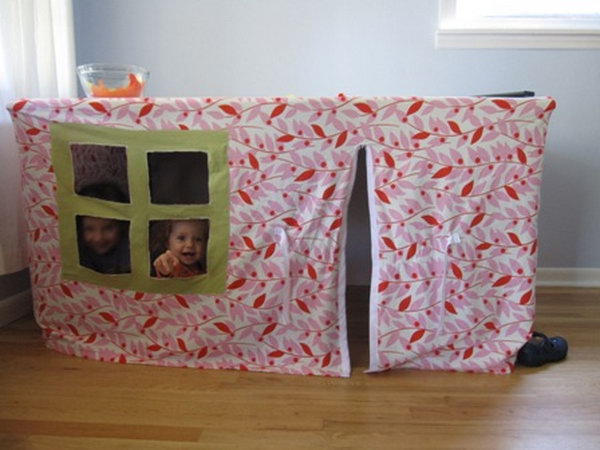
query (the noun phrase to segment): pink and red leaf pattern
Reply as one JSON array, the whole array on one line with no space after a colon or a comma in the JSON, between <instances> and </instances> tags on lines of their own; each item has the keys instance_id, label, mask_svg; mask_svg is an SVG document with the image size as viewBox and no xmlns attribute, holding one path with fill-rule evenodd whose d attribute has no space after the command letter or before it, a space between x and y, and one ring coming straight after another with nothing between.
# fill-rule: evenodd
<instances>
[{"instance_id":1,"label":"pink and red leaf pattern","mask_svg":"<svg viewBox=\"0 0 600 450\"><path fill-rule=\"evenodd\" d=\"M378 254L371 284L378 287L371 295L371 310L377 310L377 317L371 319L375 349L371 356L370 371L404 368L510 373L518 350L525 342L533 320L534 308L535 256L537 249L537 230L532 219L538 215L540 173L531 169L540 166L550 111L556 107L554 100L546 98L517 101L513 99L428 98L409 101L397 108L405 126L399 126L392 136L384 135L369 147L372 164L368 167L373 183L370 200L376 225L372 243ZM415 146L400 153L386 144L395 141L406 147L412 142ZM390 165L385 154L394 154L394 166ZM386 117L386 108L378 107L378 115ZM525 146L523 136L532 136Z\"/></svg>"},{"instance_id":2,"label":"pink and red leaf pattern","mask_svg":"<svg viewBox=\"0 0 600 450\"><path fill-rule=\"evenodd\" d=\"M510 373L516 352L530 329L533 316L537 231L534 225L514 216L515 209L535 220L539 201L539 172L527 172L540 166L547 122L557 103L547 98L516 100L469 98L342 98L281 99L250 98L174 99L103 99L19 100L11 105L25 180L23 191L29 229L34 308L48 347L65 353L112 362L334 376L349 376L343 298L338 281L345 278L331 244L339 242L346 231L341 215L349 201L358 146L366 144L375 163L369 167L374 186L369 194L377 222L372 244L380 251L372 281L376 343L369 368L374 371L397 367ZM227 129L229 133L231 242L226 293L222 295L159 295L62 280L57 230L58 218L48 132L51 122L77 122L131 129L202 130ZM494 339L508 342L502 352L477 349L495 348ZM119 347L105 337L109 333Z\"/></svg>"}]
</instances>

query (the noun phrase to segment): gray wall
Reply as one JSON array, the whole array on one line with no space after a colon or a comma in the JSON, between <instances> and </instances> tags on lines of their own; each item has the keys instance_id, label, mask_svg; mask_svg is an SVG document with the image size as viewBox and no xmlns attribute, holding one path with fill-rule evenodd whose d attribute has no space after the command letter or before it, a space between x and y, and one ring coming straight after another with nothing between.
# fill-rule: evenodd
<instances>
[{"instance_id":1,"label":"gray wall","mask_svg":"<svg viewBox=\"0 0 600 450\"><path fill-rule=\"evenodd\" d=\"M600 122L600 52L596 50L477 50L435 49L434 34L437 22L437 1L407 0L130 0L74 0L75 26L78 64L90 62L127 62L146 66L151 73L147 94L151 96L260 96L293 94L301 96L333 96L340 92L361 95L461 95L529 89L556 98L559 105L552 119L547 145L540 220L540 267L600 267L600 241L597 230L600 222ZM348 275L349 283L368 284L369 278L368 218L363 197L353 200L350 213ZM364 191L364 178L359 176L357 190Z\"/></svg>"}]
</instances>

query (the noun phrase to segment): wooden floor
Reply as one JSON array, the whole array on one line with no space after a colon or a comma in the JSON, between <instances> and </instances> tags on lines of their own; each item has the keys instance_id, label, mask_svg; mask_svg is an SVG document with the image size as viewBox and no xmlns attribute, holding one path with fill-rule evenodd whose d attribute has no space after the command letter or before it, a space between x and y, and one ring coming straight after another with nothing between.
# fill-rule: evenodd
<instances>
[{"instance_id":1,"label":"wooden floor","mask_svg":"<svg viewBox=\"0 0 600 450\"><path fill-rule=\"evenodd\" d=\"M413 448L442 449L473 448L513 449L600 449L600 290L539 289L536 329L568 338L570 349L568 360L536 369L519 367L513 375L501 376L399 370L375 375L363 374L368 362L367 289L350 287L348 301L353 372L350 379L274 375L231 371L204 371L102 363L73 358L45 349L33 319L28 317L0 329L0 449L78 450L83 449L212 449L390 449Z\"/></svg>"}]
</instances>

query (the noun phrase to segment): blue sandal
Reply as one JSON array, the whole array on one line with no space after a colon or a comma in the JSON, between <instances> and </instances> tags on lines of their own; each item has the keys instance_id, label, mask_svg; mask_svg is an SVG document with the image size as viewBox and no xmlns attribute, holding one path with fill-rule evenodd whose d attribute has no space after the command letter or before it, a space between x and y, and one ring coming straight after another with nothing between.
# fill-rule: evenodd
<instances>
[{"instance_id":1,"label":"blue sandal","mask_svg":"<svg viewBox=\"0 0 600 450\"><path fill-rule=\"evenodd\" d=\"M530 367L538 367L547 363L560 361L566 358L568 350L567 340L559 336L549 338L545 335L538 332L534 332L532 337L519 351L517 357L517 363Z\"/></svg>"}]
</instances>

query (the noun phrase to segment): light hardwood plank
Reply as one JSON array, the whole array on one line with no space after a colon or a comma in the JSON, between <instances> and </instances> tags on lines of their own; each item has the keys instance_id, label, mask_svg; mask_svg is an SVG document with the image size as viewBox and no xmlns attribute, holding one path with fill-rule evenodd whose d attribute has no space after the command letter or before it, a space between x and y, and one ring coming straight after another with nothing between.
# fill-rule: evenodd
<instances>
[{"instance_id":1,"label":"light hardwood plank","mask_svg":"<svg viewBox=\"0 0 600 450\"><path fill-rule=\"evenodd\" d=\"M136 449L376 449L418 448L429 449L489 448L494 449L551 449L600 448L600 289L539 288L536 328L551 335L563 335L569 340L570 350L567 361L534 369L518 367L513 375L503 376L400 370L368 375L363 373L368 365L368 287L348 287L349 338L354 371L350 379L292 376L242 372L180 369L104 363L65 356L45 348L31 316L0 329L0 448L9 450Z\"/></svg>"}]
</instances>

